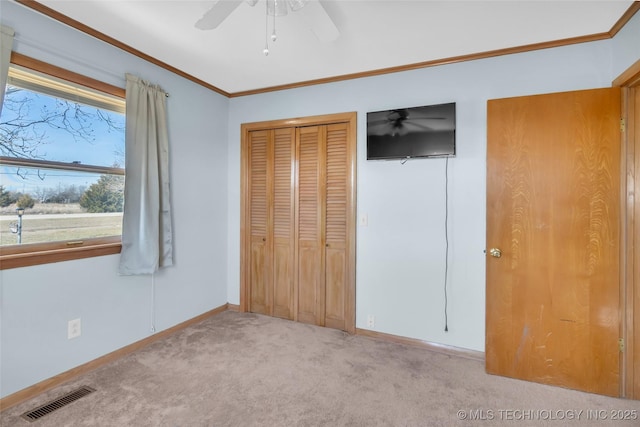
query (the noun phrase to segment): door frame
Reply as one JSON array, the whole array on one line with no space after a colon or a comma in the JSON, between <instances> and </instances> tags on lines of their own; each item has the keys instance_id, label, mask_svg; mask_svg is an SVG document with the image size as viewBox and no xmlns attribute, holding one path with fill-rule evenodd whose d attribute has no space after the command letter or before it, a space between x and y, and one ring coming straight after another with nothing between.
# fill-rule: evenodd
<instances>
[{"instance_id":1,"label":"door frame","mask_svg":"<svg viewBox=\"0 0 640 427\"><path fill-rule=\"evenodd\" d=\"M620 287L621 309L621 335L624 341L624 351L621 351L621 397L640 400L640 259L640 223L640 197L634 197L640 190L640 124L636 120L640 115L640 107L635 100L640 96L640 59L613 81L612 86L622 88L622 124L623 128L621 146L621 238L621 280Z\"/></svg>"},{"instance_id":2,"label":"door frame","mask_svg":"<svg viewBox=\"0 0 640 427\"><path fill-rule=\"evenodd\" d=\"M249 279L250 275L250 234L247 226L249 222L249 183L247 178L249 167L249 132L259 130L267 130L279 128L325 125L336 123L349 123L349 131L350 151L348 155L348 173L347 192L348 199L347 208L347 250L345 316L345 330L350 334L355 334L356 278L356 178L357 112L340 113L248 123L241 124L241 190L240 269L240 298L239 311L244 312L249 311L250 291ZM294 301L294 320L297 320L297 297ZM297 192L297 183L293 186ZM294 290L294 296L298 292Z\"/></svg>"}]
</instances>

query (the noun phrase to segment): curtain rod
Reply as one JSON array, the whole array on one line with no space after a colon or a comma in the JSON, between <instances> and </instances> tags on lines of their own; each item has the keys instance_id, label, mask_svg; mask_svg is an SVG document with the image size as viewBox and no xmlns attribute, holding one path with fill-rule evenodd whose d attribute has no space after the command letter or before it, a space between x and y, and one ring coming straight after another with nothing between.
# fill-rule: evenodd
<instances>
[{"instance_id":1,"label":"curtain rod","mask_svg":"<svg viewBox=\"0 0 640 427\"><path fill-rule=\"evenodd\" d=\"M99 68L77 56L68 53L50 45L46 45L40 42L37 42L22 35L16 32L14 35L14 42L17 41L44 53L53 53L63 58L68 60L77 65L83 66L110 76L120 80L124 84L125 81L124 74L120 74L103 68ZM165 92L165 97L169 98L170 96L169 92Z\"/></svg>"},{"instance_id":2,"label":"curtain rod","mask_svg":"<svg viewBox=\"0 0 640 427\"><path fill-rule=\"evenodd\" d=\"M102 68L99 68L77 56L73 55L68 52L50 45L46 45L39 41L37 42L16 32L14 36L14 42L19 42L42 52L50 54L55 54L74 63L108 75L124 82L124 75Z\"/></svg>"}]
</instances>

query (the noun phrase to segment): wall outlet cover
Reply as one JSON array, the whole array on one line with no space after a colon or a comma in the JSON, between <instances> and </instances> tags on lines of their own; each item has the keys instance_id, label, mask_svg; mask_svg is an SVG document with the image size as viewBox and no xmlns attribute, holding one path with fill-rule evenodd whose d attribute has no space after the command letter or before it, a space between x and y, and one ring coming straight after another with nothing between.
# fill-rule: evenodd
<instances>
[{"instance_id":1,"label":"wall outlet cover","mask_svg":"<svg viewBox=\"0 0 640 427\"><path fill-rule=\"evenodd\" d=\"M367 320L367 327L371 328L375 327L375 317L372 315L368 315Z\"/></svg>"},{"instance_id":2,"label":"wall outlet cover","mask_svg":"<svg viewBox=\"0 0 640 427\"><path fill-rule=\"evenodd\" d=\"M68 339L72 339L81 336L81 320L79 317L78 319L70 320L68 323Z\"/></svg>"}]
</instances>

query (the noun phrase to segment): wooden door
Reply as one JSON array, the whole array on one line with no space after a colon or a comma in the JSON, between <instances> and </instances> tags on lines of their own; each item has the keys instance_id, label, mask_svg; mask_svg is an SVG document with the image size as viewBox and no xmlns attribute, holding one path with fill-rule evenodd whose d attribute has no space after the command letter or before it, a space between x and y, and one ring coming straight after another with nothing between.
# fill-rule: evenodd
<instances>
[{"instance_id":1,"label":"wooden door","mask_svg":"<svg viewBox=\"0 0 640 427\"><path fill-rule=\"evenodd\" d=\"M325 251L324 294L325 298L324 309L324 322L325 326L343 330L346 329L345 319L345 311L347 303L347 285L348 247L347 243L348 215L347 211L348 201L348 190L347 186L349 173L348 160L348 127L346 123L327 126L326 133L325 196Z\"/></svg>"},{"instance_id":2,"label":"wooden door","mask_svg":"<svg viewBox=\"0 0 640 427\"><path fill-rule=\"evenodd\" d=\"M636 84L629 91L627 118L627 130L628 146L632 155L631 166L632 176L629 176L629 187L633 188L635 195L629 195L630 201L630 216L633 221L632 225L628 230L631 234L627 244L631 243L633 249L629 253L633 258L628 260L631 270L629 276L634 277L629 282L632 297L628 302L633 322L630 329L632 334L629 338L630 343L633 347L628 366L631 366L632 374L631 378L632 390L627 396L640 400L640 196L640 139L640 72L638 72Z\"/></svg>"},{"instance_id":3,"label":"wooden door","mask_svg":"<svg viewBox=\"0 0 640 427\"><path fill-rule=\"evenodd\" d=\"M613 88L494 100L488 102L487 181L487 227L486 370L490 373L614 396L619 395L620 357L618 343L620 332L619 304L620 180L620 90Z\"/></svg>"},{"instance_id":4,"label":"wooden door","mask_svg":"<svg viewBox=\"0 0 640 427\"><path fill-rule=\"evenodd\" d=\"M346 122L337 124L305 127L298 129L298 186L298 321L346 330L348 259L348 234L349 132L349 126Z\"/></svg>"},{"instance_id":5,"label":"wooden door","mask_svg":"<svg viewBox=\"0 0 640 427\"><path fill-rule=\"evenodd\" d=\"M355 334L355 207L356 113L337 114L246 124L242 124L241 159L241 241L240 310L260 313L343 330Z\"/></svg>"},{"instance_id":6,"label":"wooden door","mask_svg":"<svg viewBox=\"0 0 640 427\"><path fill-rule=\"evenodd\" d=\"M283 129L254 131L249 133L249 207L251 248L250 255L250 311L289 319L293 319L294 251L294 223L293 156L295 141L295 131L292 127Z\"/></svg>"},{"instance_id":7,"label":"wooden door","mask_svg":"<svg viewBox=\"0 0 640 427\"><path fill-rule=\"evenodd\" d=\"M633 74L622 82L625 114L626 160L627 164L626 173L626 245L625 249L626 255L626 322L625 349L627 382L624 397L640 400L640 223L640 197L636 196L640 193L640 60L629 69Z\"/></svg>"},{"instance_id":8,"label":"wooden door","mask_svg":"<svg viewBox=\"0 0 640 427\"><path fill-rule=\"evenodd\" d=\"M249 284L250 288L250 311L263 314L270 314L271 310L271 282L270 253L268 249L271 239L271 221L270 196L271 178L269 173L270 165L269 159L271 150L270 135L269 131L255 131L250 133L249 140L249 166L248 171L249 193L249 216L250 256Z\"/></svg>"},{"instance_id":9,"label":"wooden door","mask_svg":"<svg viewBox=\"0 0 640 427\"><path fill-rule=\"evenodd\" d=\"M313 324L324 325L323 315L324 309L324 238L324 234L325 186L320 184L324 182L324 170L321 166L324 160L326 127L322 126L311 126L297 129L298 189L297 204L298 208L297 231L298 256L297 261L297 282L298 290L297 315L298 321Z\"/></svg>"},{"instance_id":10,"label":"wooden door","mask_svg":"<svg viewBox=\"0 0 640 427\"><path fill-rule=\"evenodd\" d=\"M272 267L273 309L271 315L288 319L294 319L294 293L295 229L294 202L294 176L295 128L285 128L273 130L274 161L273 172L273 238Z\"/></svg>"}]
</instances>

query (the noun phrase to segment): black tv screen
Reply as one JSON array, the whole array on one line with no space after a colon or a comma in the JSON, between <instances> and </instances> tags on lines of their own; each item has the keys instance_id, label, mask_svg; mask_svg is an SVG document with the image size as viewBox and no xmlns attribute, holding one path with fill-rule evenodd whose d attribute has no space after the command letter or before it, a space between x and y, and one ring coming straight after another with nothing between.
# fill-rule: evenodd
<instances>
[{"instance_id":1,"label":"black tv screen","mask_svg":"<svg viewBox=\"0 0 640 427\"><path fill-rule=\"evenodd\" d=\"M455 103L443 104L388 110L367 113L367 160L383 160L455 156L455 145L456 115Z\"/></svg>"}]
</instances>

